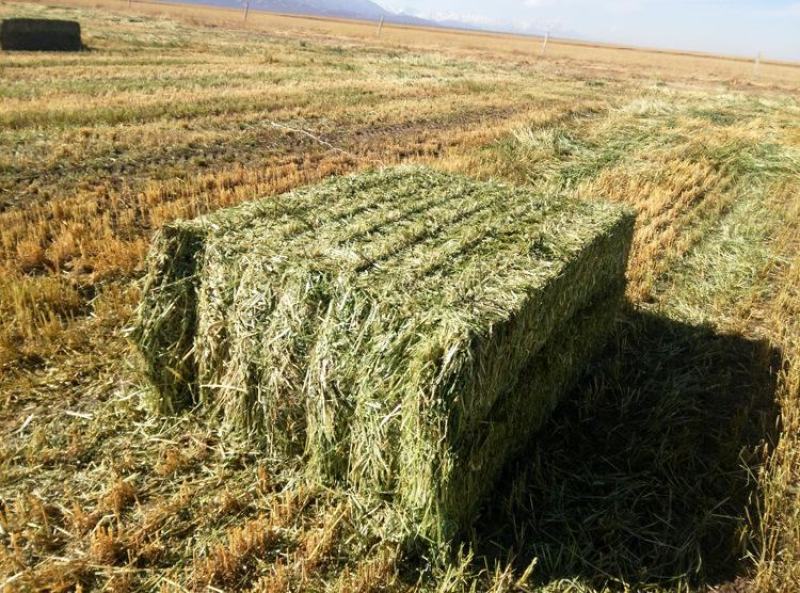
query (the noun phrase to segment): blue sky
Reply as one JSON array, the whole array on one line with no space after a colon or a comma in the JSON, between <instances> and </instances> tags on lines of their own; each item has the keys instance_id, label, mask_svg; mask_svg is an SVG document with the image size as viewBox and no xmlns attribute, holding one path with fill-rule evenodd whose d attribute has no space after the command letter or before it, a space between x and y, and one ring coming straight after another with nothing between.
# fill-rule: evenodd
<instances>
[{"instance_id":1,"label":"blue sky","mask_svg":"<svg viewBox=\"0 0 800 593\"><path fill-rule=\"evenodd\" d=\"M522 31L552 30L556 35L573 36L594 40L657 47L706 51L755 57L761 51L765 58L800 59L800 0L490 0L377 0L380 4L391 9L434 18L455 18L494 27L512 26Z\"/></svg>"}]
</instances>

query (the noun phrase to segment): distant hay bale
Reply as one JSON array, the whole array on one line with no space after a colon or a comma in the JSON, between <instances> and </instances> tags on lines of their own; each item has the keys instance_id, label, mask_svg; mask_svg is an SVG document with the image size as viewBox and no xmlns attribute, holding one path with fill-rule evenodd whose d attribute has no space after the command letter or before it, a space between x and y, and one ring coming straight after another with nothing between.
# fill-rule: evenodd
<instances>
[{"instance_id":1,"label":"distant hay bale","mask_svg":"<svg viewBox=\"0 0 800 593\"><path fill-rule=\"evenodd\" d=\"M80 23L73 21L42 19L13 18L3 20L0 24L0 47L4 50L35 51L78 51L82 50Z\"/></svg>"},{"instance_id":2,"label":"distant hay bale","mask_svg":"<svg viewBox=\"0 0 800 593\"><path fill-rule=\"evenodd\" d=\"M531 196L528 190L415 168L401 168L333 179L318 186L239 206L197 220L170 224L157 234L149 259L149 269L134 334L163 411L196 405L230 432L259 440L266 455L280 459L302 455L313 478L347 484L358 492L392 502L401 512L408 537L445 542L465 528L505 462L522 448L607 336L622 298L634 217L620 206Z\"/></svg>"}]
</instances>

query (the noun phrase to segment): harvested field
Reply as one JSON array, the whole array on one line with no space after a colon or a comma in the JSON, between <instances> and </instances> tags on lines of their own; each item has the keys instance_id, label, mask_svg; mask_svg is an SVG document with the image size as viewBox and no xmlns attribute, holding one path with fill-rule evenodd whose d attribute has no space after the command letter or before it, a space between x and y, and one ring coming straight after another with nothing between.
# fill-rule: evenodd
<instances>
[{"instance_id":1,"label":"harvested field","mask_svg":"<svg viewBox=\"0 0 800 593\"><path fill-rule=\"evenodd\" d=\"M155 238L135 334L158 398L157 409L171 412L198 404L213 411L227 431L258 437L267 458L282 459L303 454L316 478L334 483L342 479L373 499L395 498L404 509L403 525L413 525L413 533L395 536L444 543L468 528L480 502L505 462L519 452L609 333L621 299L634 217L619 206L532 196L529 191L411 167L335 179L318 186L247 204L188 222L165 226ZM525 370L528 388L517 388L517 379Z\"/></svg>"},{"instance_id":2,"label":"harvested field","mask_svg":"<svg viewBox=\"0 0 800 593\"><path fill-rule=\"evenodd\" d=\"M12 591L385 591L700 592L738 590L794 593L800 582L800 363L800 67L763 62L758 74L747 61L552 42L546 58L538 58L539 40L391 27L377 39L374 25L251 14L243 28L240 11L107 0L60 0L56 3L0 3L0 18L52 18L80 21L89 53L4 53L0 62L0 533L0 588ZM372 529L384 519L360 499L310 482L302 463L268 461L258 438L232 439L223 408L203 410L200 388L200 409L161 417L142 404L152 393L140 378L131 336L152 238L172 224L325 182L330 177L400 165L422 166L516 187L553 201L611 201L636 211L623 311L611 321L603 305L576 313L614 326L613 337L492 490L458 551L447 557L416 556ZM479 457L532 420L498 408ZM535 360L508 397L510 407L533 395L525 377L542 376ZM564 329L563 356L584 356L571 325Z\"/></svg>"}]
</instances>

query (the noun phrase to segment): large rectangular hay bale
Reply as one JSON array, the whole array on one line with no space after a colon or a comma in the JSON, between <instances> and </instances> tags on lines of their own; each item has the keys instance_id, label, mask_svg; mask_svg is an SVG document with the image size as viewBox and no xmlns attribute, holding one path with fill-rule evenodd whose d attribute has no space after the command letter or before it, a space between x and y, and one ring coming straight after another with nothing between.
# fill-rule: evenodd
<instances>
[{"instance_id":1,"label":"large rectangular hay bale","mask_svg":"<svg viewBox=\"0 0 800 593\"><path fill-rule=\"evenodd\" d=\"M606 336L621 299L634 217L620 206L532 196L528 190L415 168L401 168L333 179L320 185L163 228L154 243L135 335L165 410L196 404L234 433L261 440L266 455L283 458L303 455L313 477L350 484L357 491L396 502L415 537L437 541L447 540L465 527L504 463L527 441Z\"/></svg>"},{"instance_id":2,"label":"large rectangular hay bale","mask_svg":"<svg viewBox=\"0 0 800 593\"><path fill-rule=\"evenodd\" d=\"M3 20L0 24L0 47L4 50L35 51L80 51L82 47L80 23L73 21L46 19L14 18Z\"/></svg>"}]
</instances>

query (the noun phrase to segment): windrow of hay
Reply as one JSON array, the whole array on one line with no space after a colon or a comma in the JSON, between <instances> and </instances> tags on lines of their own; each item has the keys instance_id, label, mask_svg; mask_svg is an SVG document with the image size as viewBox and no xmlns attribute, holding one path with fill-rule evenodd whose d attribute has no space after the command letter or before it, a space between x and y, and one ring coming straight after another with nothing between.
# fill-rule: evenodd
<instances>
[{"instance_id":1,"label":"windrow of hay","mask_svg":"<svg viewBox=\"0 0 800 593\"><path fill-rule=\"evenodd\" d=\"M621 298L634 217L620 206L532 196L528 190L415 168L399 168L334 179L320 185L165 227L155 240L135 334L164 412L196 404L232 433L259 441L268 455L280 460L303 455L313 478L348 484L359 493L400 503L403 537L441 542L464 529L505 461L523 445L608 332Z\"/></svg>"}]
</instances>

